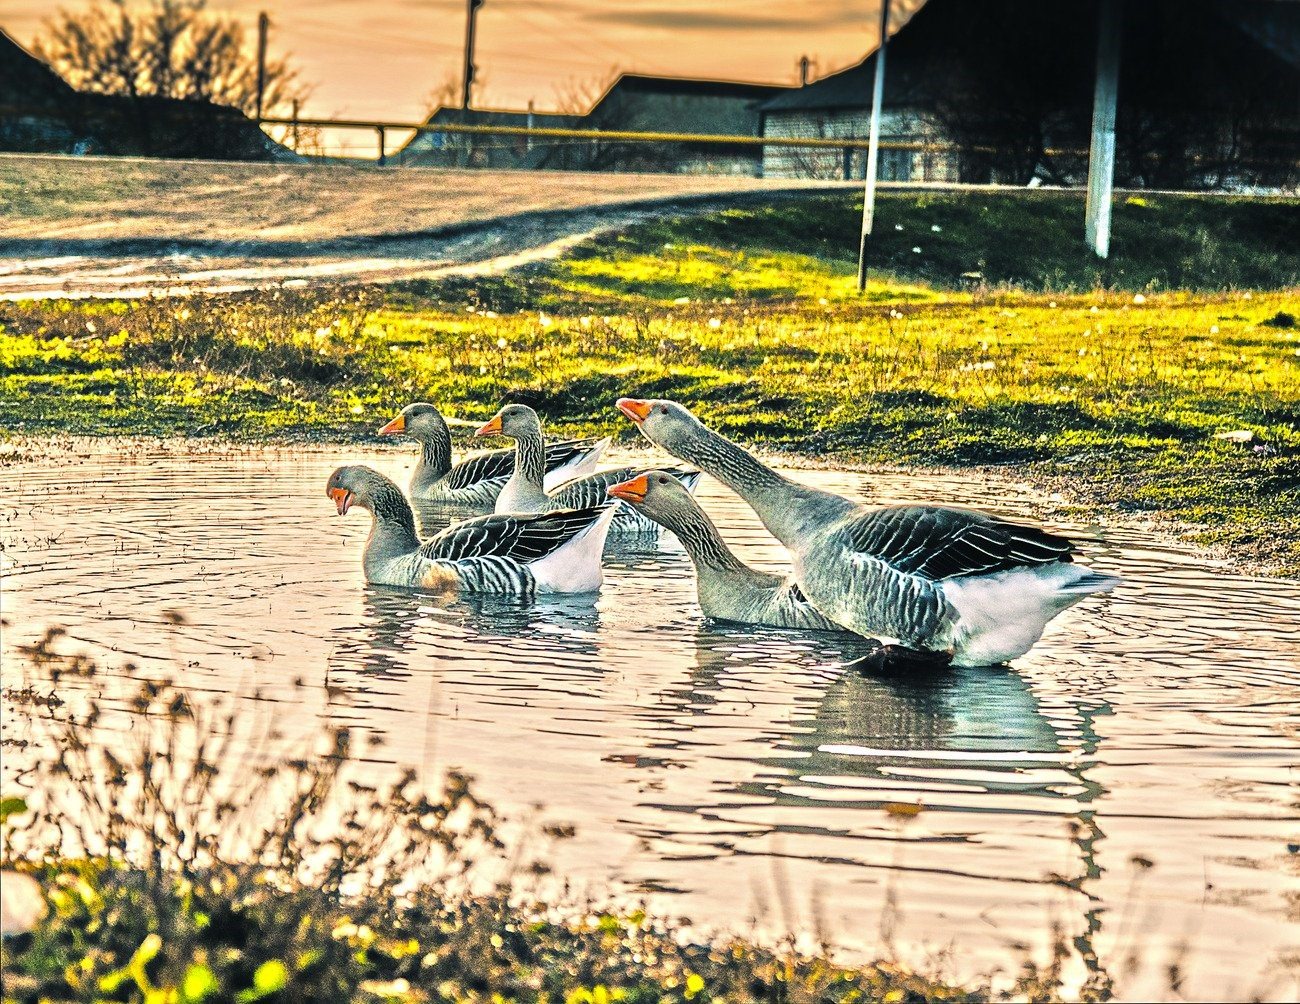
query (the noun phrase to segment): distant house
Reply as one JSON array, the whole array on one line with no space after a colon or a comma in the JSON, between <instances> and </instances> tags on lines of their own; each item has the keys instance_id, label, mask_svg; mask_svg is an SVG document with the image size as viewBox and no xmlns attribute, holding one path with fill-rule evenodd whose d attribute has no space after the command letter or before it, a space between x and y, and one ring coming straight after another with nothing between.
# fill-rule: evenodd
<instances>
[{"instance_id":1,"label":"distant house","mask_svg":"<svg viewBox=\"0 0 1300 1004\"><path fill-rule=\"evenodd\" d=\"M866 139L869 133L870 105L875 69L874 54L859 64L799 88L780 93L760 106L762 136L784 139ZM773 178L861 179L865 177L866 150L847 148L764 146L762 175ZM906 75L888 67L880 132L881 142L920 145L941 143L945 139L936 122L914 96ZM878 179L890 181L958 181L958 162L953 155L935 151L904 149L883 149L879 152Z\"/></svg>"},{"instance_id":2,"label":"distant house","mask_svg":"<svg viewBox=\"0 0 1300 1004\"><path fill-rule=\"evenodd\" d=\"M614 131L760 136L760 104L788 88L721 81L623 74L612 83L585 115L447 108L439 108L425 124L436 124L578 129L592 131L592 138L529 138L521 136L421 132L399 151L396 160L403 165L450 166L757 175L761 168L761 149L756 145L704 143L636 142L601 139L596 133Z\"/></svg>"},{"instance_id":3,"label":"distant house","mask_svg":"<svg viewBox=\"0 0 1300 1004\"><path fill-rule=\"evenodd\" d=\"M396 154L395 161L402 166L499 168L516 169L572 169L579 166L579 158L572 157L574 141L537 142L525 136L498 134L480 135L432 131L418 133ZM437 108L426 121L426 125L464 125L521 128L578 128L581 117L576 115L452 108Z\"/></svg>"},{"instance_id":4,"label":"distant house","mask_svg":"<svg viewBox=\"0 0 1300 1004\"><path fill-rule=\"evenodd\" d=\"M297 160L297 155L274 141L238 109L205 102L155 98L136 98L76 91L51 68L0 29L0 150L14 152L99 154L247 160Z\"/></svg>"},{"instance_id":5,"label":"distant house","mask_svg":"<svg viewBox=\"0 0 1300 1004\"><path fill-rule=\"evenodd\" d=\"M71 149L78 139L65 120L66 111L75 98L75 90L45 63L29 52L0 28L0 150L28 152L60 152Z\"/></svg>"},{"instance_id":6,"label":"distant house","mask_svg":"<svg viewBox=\"0 0 1300 1004\"><path fill-rule=\"evenodd\" d=\"M889 41L881 141L946 147L950 151L882 149L878 176L885 180L1079 184L1087 177L1099 2L1033 3L1023 0L928 0ZM1258 0L1145 0L1122 5L1115 172L1119 184L1173 188L1288 188L1300 183L1300 4ZM875 64L874 54L854 66L762 104L764 137L867 138ZM863 177L865 158L860 150L767 148L762 173L772 177Z\"/></svg>"},{"instance_id":7,"label":"distant house","mask_svg":"<svg viewBox=\"0 0 1300 1004\"><path fill-rule=\"evenodd\" d=\"M760 137L761 133L761 105L790 88L767 85L632 74L622 74L602 95L582 122L584 128ZM648 144L610 143L593 152L593 168L613 170L654 170L688 173L756 175L762 172L761 146L708 143Z\"/></svg>"}]
</instances>

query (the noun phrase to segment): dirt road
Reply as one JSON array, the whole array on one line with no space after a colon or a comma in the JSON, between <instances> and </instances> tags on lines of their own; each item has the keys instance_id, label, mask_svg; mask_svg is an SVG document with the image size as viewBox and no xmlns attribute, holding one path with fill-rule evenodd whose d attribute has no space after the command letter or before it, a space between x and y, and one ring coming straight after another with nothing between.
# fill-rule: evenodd
<instances>
[{"instance_id":1,"label":"dirt road","mask_svg":"<svg viewBox=\"0 0 1300 1004\"><path fill-rule=\"evenodd\" d=\"M333 165L265 165L111 158L0 155L0 299L139 295L153 291L231 290L335 280L375 281L502 268L555 253L586 235L666 212L698 210L778 198L788 193L840 187L840 183L773 181L741 177L387 169Z\"/></svg>"}]
</instances>

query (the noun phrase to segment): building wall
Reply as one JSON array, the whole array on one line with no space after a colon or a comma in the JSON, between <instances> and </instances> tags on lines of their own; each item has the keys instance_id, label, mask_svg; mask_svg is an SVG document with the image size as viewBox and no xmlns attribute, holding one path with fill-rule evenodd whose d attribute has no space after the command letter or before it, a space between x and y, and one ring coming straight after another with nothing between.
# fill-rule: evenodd
<instances>
[{"instance_id":1,"label":"building wall","mask_svg":"<svg viewBox=\"0 0 1300 1004\"><path fill-rule=\"evenodd\" d=\"M780 178L858 179L865 177L866 150L849 151L821 148L765 147L762 164L763 177ZM869 111L865 109L801 110L770 111L764 118L763 135L776 138L833 138L866 139L869 134ZM958 159L951 154L881 149L877 178L888 181L958 181ZM880 136L882 142L934 143L942 141L936 129L925 117L905 109L885 110L882 114Z\"/></svg>"}]
</instances>

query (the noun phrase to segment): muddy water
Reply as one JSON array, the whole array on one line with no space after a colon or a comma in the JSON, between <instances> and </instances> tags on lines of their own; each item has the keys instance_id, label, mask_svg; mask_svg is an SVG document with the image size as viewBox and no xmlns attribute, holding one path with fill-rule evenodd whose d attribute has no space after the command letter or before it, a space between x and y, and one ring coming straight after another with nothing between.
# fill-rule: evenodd
<instances>
[{"instance_id":1,"label":"muddy water","mask_svg":"<svg viewBox=\"0 0 1300 1004\"><path fill-rule=\"evenodd\" d=\"M1088 563L1127 578L1123 589L1070 610L1014 669L963 670L924 678L872 679L845 668L856 652L849 639L706 624L694 605L690 565L670 540L612 554L600 598L442 605L433 597L364 586L359 570L366 514L337 518L322 486L337 462L369 462L403 481L412 464L406 453L237 451L186 455L180 444L64 454L9 466L0 514L4 567L4 678L20 672L15 647L57 623L79 644L144 673L182 674L191 687L273 706L277 725L303 736L340 723L383 737L376 762L464 768L507 816L544 810L579 827L556 861L578 890L636 897L709 928L822 929L848 953L879 946L885 904L898 950L919 961L951 946L956 977L1003 967L1022 944L1042 958L1048 925L1058 923L1070 940L1074 971L1102 966L1134 997L1165 992L1164 966L1181 954L1190 996L1295 998L1300 954L1300 822L1300 583L1252 579L1130 527L1073 527L1026 487L957 477L797 472L808 482L879 501L942 500L1054 524L1084 541ZM783 557L743 505L706 479L700 497L745 560L779 569ZM913 818L885 811L895 802L922 806ZM189 622L174 628L162 615L176 608Z\"/></svg>"}]
</instances>

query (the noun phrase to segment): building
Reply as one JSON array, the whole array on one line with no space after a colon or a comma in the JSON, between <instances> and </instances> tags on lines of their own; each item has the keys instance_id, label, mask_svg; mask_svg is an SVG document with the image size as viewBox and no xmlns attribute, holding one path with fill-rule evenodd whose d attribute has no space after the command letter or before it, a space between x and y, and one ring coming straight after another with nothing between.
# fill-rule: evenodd
<instances>
[{"instance_id":1,"label":"building","mask_svg":"<svg viewBox=\"0 0 1300 1004\"><path fill-rule=\"evenodd\" d=\"M298 160L298 155L270 139L255 123L237 109L205 102L149 97L140 98L76 91L49 66L0 30L0 150L14 152L97 154L244 160Z\"/></svg>"},{"instance_id":2,"label":"building","mask_svg":"<svg viewBox=\"0 0 1300 1004\"><path fill-rule=\"evenodd\" d=\"M789 88L721 81L629 74L619 76L584 115L448 108L437 109L425 124L581 129L595 133L602 131L761 136L760 104ZM758 175L762 167L761 148L755 144L632 142L583 137L529 138L521 136L446 133L420 132L398 152L396 160L403 165Z\"/></svg>"},{"instance_id":3,"label":"building","mask_svg":"<svg viewBox=\"0 0 1300 1004\"><path fill-rule=\"evenodd\" d=\"M30 53L0 28L0 110L0 150L27 152L62 152L71 148L79 140L65 121L65 110L74 99L75 90L48 65Z\"/></svg>"},{"instance_id":4,"label":"building","mask_svg":"<svg viewBox=\"0 0 1300 1004\"><path fill-rule=\"evenodd\" d=\"M889 41L881 141L944 147L940 150L881 150L880 177L886 180L1080 184L1087 178L1097 57L1100 0L1077 0L1068 4L1015 0L928 0ZM1137 188L1290 190L1300 181L1300 3L1263 0L1120 0L1116 3L1119 52L1114 170L1116 182ZM867 138L875 64L873 55L857 65L765 102L761 109L765 137ZM768 148L763 173L775 177L862 177L865 157L859 151Z\"/></svg>"},{"instance_id":5,"label":"building","mask_svg":"<svg viewBox=\"0 0 1300 1004\"><path fill-rule=\"evenodd\" d=\"M791 88L721 81L632 74L623 74L605 91L582 121L585 129L759 137L762 133L762 104ZM666 171L684 173L759 175L762 169L762 154L759 145L704 143L607 143L591 152L594 169Z\"/></svg>"},{"instance_id":6,"label":"building","mask_svg":"<svg viewBox=\"0 0 1300 1004\"><path fill-rule=\"evenodd\" d=\"M538 141L525 136L503 134L483 135L431 131L417 133L394 157L395 162L403 166L529 169L577 169L582 159L574 148L575 140ZM425 123L430 126L444 124L520 128L580 128L581 115L451 108L437 108Z\"/></svg>"},{"instance_id":7,"label":"building","mask_svg":"<svg viewBox=\"0 0 1300 1004\"><path fill-rule=\"evenodd\" d=\"M784 139L845 139L864 140L868 137L875 62L874 54L859 64L799 88L779 94L760 105L761 136ZM881 143L887 145L879 151L878 178L888 181L958 181L958 159L952 154L936 149L888 148L891 143L925 147L943 143L946 138L903 73L888 62L880 133ZM866 149L811 147L769 146L763 148L762 176L776 178L865 179ZM895 61L892 49L886 59Z\"/></svg>"}]
</instances>

